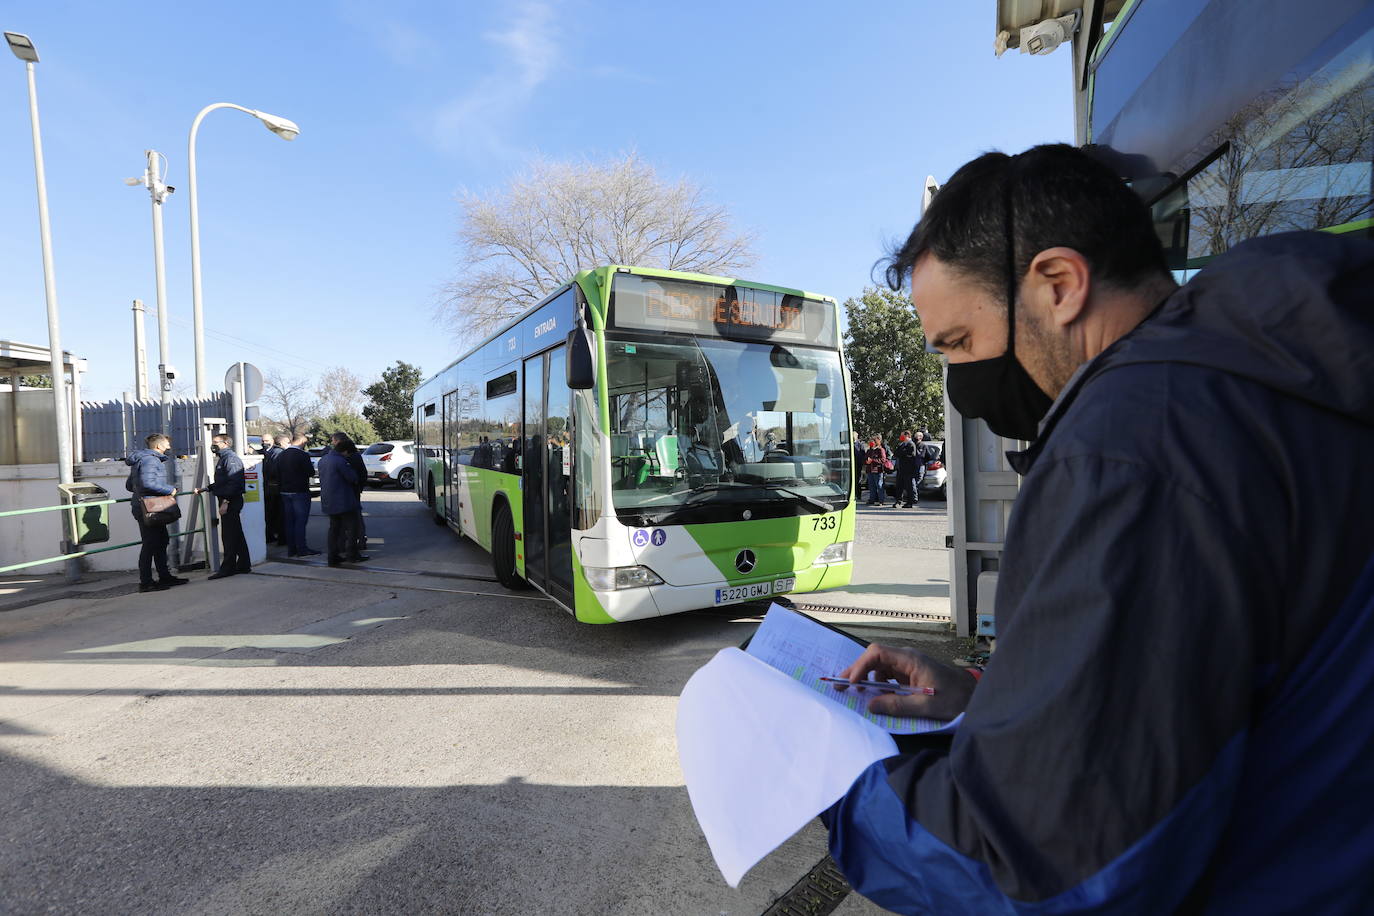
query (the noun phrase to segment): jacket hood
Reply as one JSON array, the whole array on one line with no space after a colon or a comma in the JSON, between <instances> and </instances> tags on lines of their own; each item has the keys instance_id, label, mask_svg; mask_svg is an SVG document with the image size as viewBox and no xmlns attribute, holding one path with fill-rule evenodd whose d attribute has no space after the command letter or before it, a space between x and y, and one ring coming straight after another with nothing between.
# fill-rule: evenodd
<instances>
[{"instance_id":1,"label":"jacket hood","mask_svg":"<svg viewBox=\"0 0 1374 916\"><path fill-rule=\"evenodd\" d=\"M160 461L167 460L165 456L158 452L148 448L143 448L134 450L125 458L125 463L131 467L136 465L142 460L147 457L152 457Z\"/></svg>"},{"instance_id":2,"label":"jacket hood","mask_svg":"<svg viewBox=\"0 0 1374 916\"><path fill-rule=\"evenodd\" d=\"M1374 241L1315 232L1295 232L1246 241L1219 257L1167 300L1158 313L1109 349L1101 368L1150 362L1183 363L1222 370L1367 424L1374 424Z\"/></svg>"}]
</instances>

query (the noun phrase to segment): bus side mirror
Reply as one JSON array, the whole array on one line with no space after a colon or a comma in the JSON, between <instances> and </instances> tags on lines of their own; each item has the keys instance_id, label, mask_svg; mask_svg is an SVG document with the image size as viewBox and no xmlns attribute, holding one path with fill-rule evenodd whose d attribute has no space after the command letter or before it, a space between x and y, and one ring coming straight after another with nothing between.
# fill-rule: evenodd
<instances>
[{"instance_id":1,"label":"bus side mirror","mask_svg":"<svg viewBox=\"0 0 1374 916\"><path fill-rule=\"evenodd\" d=\"M574 390L586 390L595 387L595 361L592 332L583 326L570 331L567 338L566 361L566 383L568 388Z\"/></svg>"}]
</instances>

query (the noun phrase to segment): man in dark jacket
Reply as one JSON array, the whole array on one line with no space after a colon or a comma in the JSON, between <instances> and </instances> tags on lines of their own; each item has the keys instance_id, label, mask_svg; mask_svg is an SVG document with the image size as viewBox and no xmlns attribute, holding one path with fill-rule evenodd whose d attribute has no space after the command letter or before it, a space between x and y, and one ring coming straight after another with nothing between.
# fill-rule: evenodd
<instances>
[{"instance_id":1,"label":"man in dark jacket","mask_svg":"<svg viewBox=\"0 0 1374 916\"><path fill-rule=\"evenodd\" d=\"M222 548L221 564L219 570L207 578L218 579L252 571L248 547L242 528L241 515L246 487L243 460L232 450L229 436L218 435L212 438L212 451L217 457L213 482L204 489L215 495L219 504Z\"/></svg>"},{"instance_id":2,"label":"man in dark jacket","mask_svg":"<svg viewBox=\"0 0 1374 916\"><path fill-rule=\"evenodd\" d=\"M964 416L982 417L997 434L1033 443L1010 459L1024 479L1007 528L996 596L997 649L982 674L956 669L909 650L872 646L850 670L936 687L936 696L874 698L870 710L961 718L951 742L929 739L869 768L826 815L834 860L858 890L897 912L1357 913L1374 899L1374 480L1367 458L1374 450L1374 242L1352 236L1294 233L1242 242L1176 290L1145 207L1112 171L1071 147L1051 146L1012 157L990 153L962 167L941 190L890 267L889 283L908 281L927 336L949 359L947 395ZM1206 443L1202 451L1159 449L1161 440Z\"/></svg>"},{"instance_id":3,"label":"man in dark jacket","mask_svg":"<svg viewBox=\"0 0 1374 916\"><path fill-rule=\"evenodd\" d=\"M330 518L327 552L328 566L335 567L341 565L356 545L356 515L360 506L357 487L357 473L338 449L334 448L319 459L318 470L322 511Z\"/></svg>"},{"instance_id":4,"label":"man in dark jacket","mask_svg":"<svg viewBox=\"0 0 1374 916\"><path fill-rule=\"evenodd\" d=\"M167 554L170 537L166 526L144 524L143 500L145 496L159 496L175 495L176 491L168 482L165 464L170 447L170 440L162 434L152 434L145 438L146 448L134 451L125 460L131 469L125 487L133 494L131 509L140 531L141 545L138 563L140 581L139 592L152 592L187 583L187 579L174 576L169 569ZM154 580L151 573L155 564L159 578Z\"/></svg>"},{"instance_id":5,"label":"man in dark jacket","mask_svg":"<svg viewBox=\"0 0 1374 916\"><path fill-rule=\"evenodd\" d=\"M287 557L302 557L319 555L319 551L309 548L306 537L311 505L310 481L316 475L309 454L305 451L306 437L296 435L278 457L276 467L283 509L283 538L287 544Z\"/></svg>"},{"instance_id":6,"label":"man in dark jacket","mask_svg":"<svg viewBox=\"0 0 1374 916\"><path fill-rule=\"evenodd\" d=\"M280 482L276 463L284 449L285 443L268 438L264 442L262 470L264 500L265 542L271 544L286 540L282 535L282 502L280 496ZM285 440L285 436L279 436L276 440Z\"/></svg>"},{"instance_id":7,"label":"man in dark jacket","mask_svg":"<svg viewBox=\"0 0 1374 916\"><path fill-rule=\"evenodd\" d=\"M917 484L921 467L917 441L913 440L910 431L901 431L898 443L894 448L897 476L893 507L902 506L908 508L913 508L918 499Z\"/></svg>"}]
</instances>

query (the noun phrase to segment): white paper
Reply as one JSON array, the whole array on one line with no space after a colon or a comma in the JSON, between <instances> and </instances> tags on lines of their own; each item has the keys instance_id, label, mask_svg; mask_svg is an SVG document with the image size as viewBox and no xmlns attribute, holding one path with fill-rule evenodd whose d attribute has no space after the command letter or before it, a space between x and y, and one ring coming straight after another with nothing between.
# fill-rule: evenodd
<instances>
[{"instance_id":1,"label":"white paper","mask_svg":"<svg viewBox=\"0 0 1374 916\"><path fill-rule=\"evenodd\" d=\"M898 753L894 740L885 731L739 649L726 648L695 673L684 688L678 706L676 731L680 763L695 813L723 877L734 888L751 867L842 796L869 765Z\"/></svg>"},{"instance_id":2,"label":"white paper","mask_svg":"<svg viewBox=\"0 0 1374 916\"><path fill-rule=\"evenodd\" d=\"M888 732L895 734L912 734L950 730L950 722L926 718L876 715L867 711L867 701L874 694L849 688L841 690L818 679L823 676L837 676L862 654L863 647L842 634L821 625L794 611L774 603L748 645L748 653L790 677L817 694L850 710Z\"/></svg>"}]
</instances>

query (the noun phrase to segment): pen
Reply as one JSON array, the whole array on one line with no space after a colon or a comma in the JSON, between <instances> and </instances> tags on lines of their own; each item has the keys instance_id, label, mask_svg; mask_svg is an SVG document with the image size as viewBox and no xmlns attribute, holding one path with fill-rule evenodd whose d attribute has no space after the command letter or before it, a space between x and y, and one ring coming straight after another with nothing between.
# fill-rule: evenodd
<instances>
[{"instance_id":1,"label":"pen","mask_svg":"<svg viewBox=\"0 0 1374 916\"><path fill-rule=\"evenodd\" d=\"M823 676L818 678L823 682L839 685L871 688L900 695L922 695L931 696L935 695L935 689L927 686L903 686L890 683L864 680L852 681L845 678Z\"/></svg>"}]
</instances>

